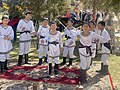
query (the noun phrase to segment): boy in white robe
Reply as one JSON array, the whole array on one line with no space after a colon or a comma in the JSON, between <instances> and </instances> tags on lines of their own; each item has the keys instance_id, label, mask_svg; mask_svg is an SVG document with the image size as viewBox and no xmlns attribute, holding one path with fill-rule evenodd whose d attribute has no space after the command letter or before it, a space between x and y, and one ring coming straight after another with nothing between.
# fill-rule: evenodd
<instances>
[{"instance_id":1,"label":"boy in white robe","mask_svg":"<svg viewBox=\"0 0 120 90\"><path fill-rule=\"evenodd\" d=\"M0 66L1 72L2 74L4 70L8 70L9 68L7 66L7 61L10 57L10 52L11 52L13 48L12 46L11 39L12 41L14 37L14 33L12 27L7 25L9 21L9 17L6 15L5 14L2 18L2 24L0 26Z\"/></svg>"},{"instance_id":2,"label":"boy in white robe","mask_svg":"<svg viewBox=\"0 0 120 90\"><path fill-rule=\"evenodd\" d=\"M48 68L48 72L50 76L51 75L52 67L52 62L54 62L55 63L54 68L54 74L57 75L58 75L58 69L59 61L60 53L60 49L63 49L63 45L62 41L61 34L60 32L56 30L57 27L55 22L51 22L50 29L51 27L50 32L48 36L48 45L49 43L48 48L49 48L48 51L48 60L47 60L49 64Z\"/></svg>"},{"instance_id":3,"label":"boy in white robe","mask_svg":"<svg viewBox=\"0 0 120 90\"><path fill-rule=\"evenodd\" d=\"M29 64L28 61L28 54L30 50L31 38L31 34L29 33L32 33L35 37L36 34L33 23L34 22L30 20L31 18L31 12L29 11L27 11L23 14L25 15L25 19L21 19L18 24L17 29L20 33L20 39L19 37L20 43L20 49L19 53L18 66L21 66L22 62L23 55L25 55L25 64Z\"/></svg>"},{"instance_id":4,"label":"boy in white robe","mask_svg":"<svg viewBox=\"0 0 120 90\"><path fill-rule=\"evenodd\" d=\"M89 23L85 22L82 27L83 31L77 36L80 42L79 50L80 60L81 60L80 65L81 79L83 83L86 83L87 81L86 71L89 69L91 63L92 53L92 40L95 39L103 40L103 36L102 38L101 36L96 34L93 32L89 31L90 26Z\"/></svg>"},{"instance_id":5,"label":"boy in white robe","mask_svg":"<svg viewBox=\"0 0 120 90\"><path fill-rule=\"evenodd\" d=\"M106 30L105 29L105 23L106 22L102 21L98 23L98 29L101 30L101 36L104 37L104 40L99 42L102 43L102 54L101 61L102 59L101 65L101 69L98 71L96 72L99 72L105 75L109 74L108 73L108 61L107 63L110 52L111 47L110 44L110 36Z\"/></svg>"},{"instance_id":6,"label":"boy in white robe","mask_svg":"<svg viewBox=\"0 0 120 90\"><path fill-rule=\"evenodd\" d=\"M74 55L73 52L74 54L74 49L76 45L75 41L76 39L77 31L73 26L74 21L71 19L69 19L68 22L68 27L66 28L65 29L64 33L62 37L65 36L66 40L65 39L65 44L63 52L63 63L62 61L61 65L65 65L66 64L66 60L68 54L69 56L69 64L66 66L71 66L72 64L73 59Z\"/></svg>"},{"instance_id":7,"label":"boy in white robe","mask_svg":"<svg viewBox=\"0 0 120 90\"><path fill-rule=\"evenodd\" d=\"M44 39L48 36L49 32L48 19L49 18L43 18L42 26L40 26L38 30L37 35L39 38L39 61L38 65L41 65L42 63L43 54L45 57L44 58L44 62L47 62L47 58L48 46L48 41ZM44 42L44 43L43 44L43 42Z\"/></svg>"}]
</instances>

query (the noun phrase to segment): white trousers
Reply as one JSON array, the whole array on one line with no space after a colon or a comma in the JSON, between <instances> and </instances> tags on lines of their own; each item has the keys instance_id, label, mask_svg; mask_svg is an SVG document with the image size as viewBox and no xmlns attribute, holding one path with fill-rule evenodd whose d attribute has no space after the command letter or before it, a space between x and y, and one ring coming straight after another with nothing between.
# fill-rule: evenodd
<instances>
[{"instance_id":1,"label":"white trousers","mask_svg":"<svg viewBox=\"0 0 120 90\"><path fill-rule=\"evenodd\" d=\"M103 65L108 65L108 60L109 54L102 54L101 58Z\"/></svg>"},{"instance_id":2,"label":"white trousers","mask_svg":"<svg viewBox=\"0 0 120 90\"><path fill-rule=\"evenodd\" d=\"M19 55L21 55L28 54L30 50L30 48L31 42L23 42L21 43L20 41L20 46Z\"/></svg>"},{"instance_id":3,"label":"white trousers","mask_svg":"<svg viewBox=\"0 0 120 90\"><path fill-rule=\"evenodd\" d=\"M48 51L48 46L46 46L40 45L39 50L39 58L42 58L42 56L46 56Z\"/></svg>"},{"instance_id":4,"label":"white trousers","mask_svg":"<svg viewBox=\"0 0 120 90\"><path fill-rule=\"evenodd\" d=\"M1 62L5 62L5 60L10 58L10 53L6 53L8 54L0 54L0 60Z\"/></svg>"},{"instance_id":5,"label":"white trousers","mask_svg":"<svg viewBox=\"0 0 120 90\"><path fill-rule=\"evenodd\" d=\"M73 58L74 56L73 52L74 54L74 48L76 47L64 47L63 53L63 57L67 57L68 53L69 54L69 58Z\"/></svg>"},{"instance_id":6,"label":"white trousers","mask_svg":"<svg viewBox=\"0 0 120 90\"><path fill-rule=\"evenodd\" d=\"M60 63L59 58L59 57L52 58L48 56L48 58L47 62L50 63L54 62L55 64L59 64Z\"/></svg>"}]
</instances>

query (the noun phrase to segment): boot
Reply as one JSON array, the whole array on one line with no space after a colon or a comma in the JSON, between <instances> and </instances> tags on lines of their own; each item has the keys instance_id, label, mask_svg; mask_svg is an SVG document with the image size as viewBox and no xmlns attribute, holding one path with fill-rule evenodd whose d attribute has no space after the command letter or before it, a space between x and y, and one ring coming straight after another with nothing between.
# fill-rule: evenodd
<instances>
[{"instance_id":1,"label":"boot","mask_svg":"<svg viewBox=\"0 0 120 90\"><path fill-rule=\"evenodd\" d=\"M104 75L108 75L108 65L104 65L103 67L104 67L103 73Z\"/></svg>"},{"instance_id":2,"label":"boot","mask_svg":"<svg viewBox=\"0 0 120 90\"><path fill-rule=\"evenodd\" d=\"M84 85L85 82L86 84L87 82L86 70L81 69L80 71L81 77L80 79Z\"/></svg>"},{"instance_id":3,"label":"boot","mask_svg":"<svg viewBox=\"0 0 120 90\"><path fill-rule=\"evenodd\" d=\"M47 62L47 57L45 57L44 60L44 62L48 63Z\"/></svg>"},{"instance_id":4,"label":"boot","mask_svg":"<svg viewBox=\"0 0 120 90\"><path fill-rule=\"evenodd\" d=\"M22 62L23 55L19 55L18 64L17 66L21 66Z\"/></svg>"},{"instance_id":5,"label":"boot","mask_svg":"<svg viewBox=\"0 0 120 90\"><path fill-rule=\"evenodd\" d=\"M38 65L41 65L42 63L42 58L40 58L39 61Z\"/></svg>"},{"instance_id":6,"label":"boot","mask_svg":"<svg viewBox=\"0 0 120 90\"><path fill-rule=\"evenodd\" d=\"M51 75L52 69L52 63L49 63L48 70L48 74Z\"/></svg>"},{"instance_id":7,"label":"boot","mask_svg":"<svg viewBox=\"0 0 120 90\"><path fill-rule=\"evenodd\" d=\"M69 64L66 66L71 66L72 64L72 60L74 59L70 58L69 59Z\"/></svg>"},{"instance_id":8,"label":"boot","mask_svg":"<svg viewBox=\"0 0 120 90\"><path fill-rule=\"evenodd\" d=\"M63 57L63 62L59 65L65 65L66 63L66 57Z\"/></svg>"},{"instance_id":9,"label":"boot","mask_svg":"<svg viewBox=\"0 0 120 90\"><path fill-rule=\"evenodd\" d=\"M0 73L4 73L4 66L5 62L0 62L0 71L1 69Z\"/></svg>"},{"instance_id":10,"label":"boot","mask_svg":"<svg viewBox=\"0 0 120 90\"><path fill-rule=\"evenodd\" d=\"M8 62L7 58L4 64L4 70L10 70L7 66L7 60Z\"/></svg>"},{"instance_id":11,"label":"boot","mask_svg":"<svg viewBox=\"0 0 120 90\"><path fill-rule=\"evenodd\" d=\"M95 72L102 73L103 73L103 69L104 67L102 62L101 65L101 69Z\"/></svg>"},{"instance_id":12,"label":"boot","mask_svg":"<svg viewBox=\"0 0 120 90\"><path fill-rule=\"evenodd\" d=\"M25 64L31 64L29 63L28 62L28 54L25 54Z\"/></svg>"},{"instance_id":13,"label":"boot","mask_svg":"<svg viewBox=\"0 0 120 90\"><path fill-rule=\"evenodd\" d=\"M55 64L54 69L55 76L56 75L58 75L58 64Z\"/></svg>"}]
</instances>

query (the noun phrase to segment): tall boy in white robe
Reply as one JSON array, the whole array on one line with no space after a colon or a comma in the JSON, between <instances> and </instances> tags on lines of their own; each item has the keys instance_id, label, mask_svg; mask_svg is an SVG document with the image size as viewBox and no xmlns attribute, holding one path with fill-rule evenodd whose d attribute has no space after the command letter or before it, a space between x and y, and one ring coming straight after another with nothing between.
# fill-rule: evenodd
<instances>
[{"instance_id":1,"label":"tall boy in white robe","mask_svg":"<svg viewBox=\"0 0 120 90\"><path fill-rule=\"evenodd\" d=\"M42 26L40 26L38 30L37 35L39 38L39 61L38 65L41 65L42 63L42 59L44 55L45 57L44 58L44 62L47 62L47 58L48 46L48 42L45 38L48 36L49 32L48 19L49 18L43 18Z\"/></svg>"},{"instance_id":2,"label":"tall boy in white robe","mask_svg":"<svg viewBox=\"0 0 120 90\"><path fill-rule=\"evenodd\" d=\"M99 72L105 75L109 74L108 73L108 61L107 63L110 52L111 47L110 44L110 36L106 30L105 29L105 23L106 22L102 21L98 23L98 29L101 30L101 36L104 37L104 40L99 42L102 43L102 54L101 61L102 59L101 65L101 69L98 71L96 72Z\"/></svg>"},{"instance_id":3,"label":"tall boy in white robe","mask_svg":"<svg viewBox=\"0 0 120 90\"><path fill-rule=\"evenodd\" d=\"M48 52L48 60L47 60L49 64L48 71L49 75L51 75L52 67L52 62L54 62L55 63L54 68L54 74L57 75L58 75L58 67L59 63L60 51L61 47L63 50L63 45L62 41L61 34L60 32L56 30L57 27L55 22L51 22L50 29L51 27L50 32L48 36L48 45L49 43L48 49L49 47Z\"/></svg>"},{"instance_id":4,"label":"tall boy in white robe","mask_svg":"<svg viewBox=\"0 0 120 90\"><path fill-rule=\"evenodd\" d=\"M30 50L31 38L31 34L29 33L32 33L35 37L36 34L33 23L34 22L30 20L31 18L31 12L29 11L27 11L24 13L25 17L25 18L20 20L18 24L17 29L20 33L20 39L19 37L20 43L20 49L19 53L18 66L21 66L22 62L23 55L25 55L25 64L29 64L28 61L28 54Z\"/></svg>"},{"instance_id":5,"label":"tall boy in white robe","mask_svg":"<svg viewBox=\"0 0 120 90\"><path fill-rule=\"evenodd\" d=\"M7 63L7 61L10 57L10 53L12 50L13 49L11 41L14 37L14 33L12 27L7 25L9 21L9 17L6 15L5 14L2 18L2 24L0 26L0 68L2 73L4 68L4 70L8 70Z\"/></svg>"},{"instance_id":6,"label":"tall boy in white robe","mask_svg":"<svg viewBox=\"0 0 120 90\"><path fill-rule=\"evenodd\" d=\"M75 22L71 19L70 20L69 18L68 23L67 29L66 27L63 35L64 37L65 35L66 41L65 39L65 44L63 52L63 62L60 64L62 65L66 64L66 59L68 54L69 56L68 55L69 58L69 64L66 66L71 66L72 64L73 59L74 55L73 52L74 54L74 49L76 45L75 41L77 33L76 29L73 27L73 23Z\"/></svg>"}]
</instances>

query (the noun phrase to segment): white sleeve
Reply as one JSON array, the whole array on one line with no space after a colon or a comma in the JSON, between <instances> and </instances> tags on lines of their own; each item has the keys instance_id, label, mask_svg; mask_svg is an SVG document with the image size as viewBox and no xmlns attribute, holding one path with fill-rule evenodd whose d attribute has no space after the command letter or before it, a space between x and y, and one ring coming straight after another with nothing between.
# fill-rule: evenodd
<instances>
[{"instance_id":1,"label":"white sleeve","mask_svg":"<svg viewBox=\"0 0 120 90\"><path fill-rule=\"evenodd\" d=\"M36 32L34 27L33 20L32 22L31 31L30 29L31 33L32 33Z\"/></svg>"},{"instance_id":2,"label":"white sleeve","mask_svg":"<svg viewBox=\"0 0 120 90\"><path fill-rule=\"evenodd\" d=\"M40 36L41 34L41 26L39 26L39 28L37 32L37 36Z\"/></svg>"},{"instance_id":3,"label":"white sleeve","mask_svg":"<svg viewBox=\"0 0 120 90\"><path fill-rule=\"evenodd\" d=\"M14 33L12 27L10 27L11 31L11 34L9 36L12 38L9 40L13 40L14 36Z\"/></svg>"},{"instance_id":4,"label":"white sleeve","mask_svg":"<svg viewBox=\"0 0 120 90\"><path fill-rule=\"evenodd\" d=\"M3 40L4 36L2 35L0 35L0 39L1 37Z\"/></svg>"},{"instance_id":5,"label":"white sleeve","mask_svg":"<svg viewBox=\"0 0 120 90\"><path fill-rule=\"evenodd\" d=\"M59 38L60 41L59 44L61 48L63 47L62 36L60 33Z\"/></svg>"},{"instance_id":6,"label":"white sleeve","mask_svg":"<svg viewBox=\"0 0 120 90\"><path fill-rule=\"evenodd\" d=\"M17 30L20 32L22 32L22 20L20 20L17 26Z\"/></svg>"}]
</instances>

